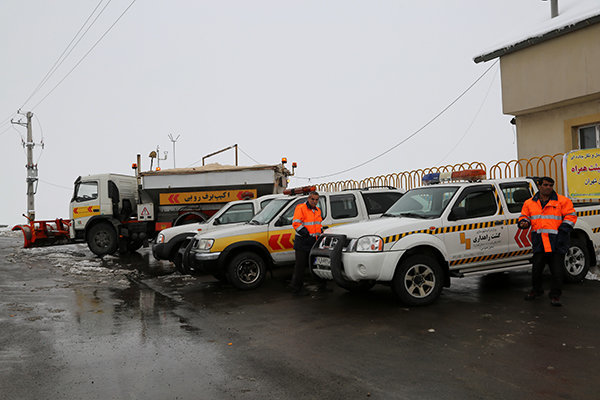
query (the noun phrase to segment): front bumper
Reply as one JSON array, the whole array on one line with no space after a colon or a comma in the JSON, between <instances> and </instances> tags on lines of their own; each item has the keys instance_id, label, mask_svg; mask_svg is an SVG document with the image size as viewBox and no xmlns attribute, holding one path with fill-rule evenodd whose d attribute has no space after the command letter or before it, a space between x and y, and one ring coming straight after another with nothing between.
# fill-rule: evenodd
<instances>
[{"instance_id":1,"label":"front bumper","mask_svg":"<svg viewBox=\"0 0 600 400\"><path fill-rule=\"evenodd\" d=\"M180 248L179 252L180 252L182 263L182 267L184 272L192 275L204 273L209 273L213 274L218 272L220 268L219 259L222 252L201 252L192 247L196 243L193 239L185 248Z\"/></svg>"},{"instance_id":2,"label":"front bumper","mask_svg":"<svg viewBox=\"0 0 600 400\"><path fill-rule=\"evenodd\" d=\"M170 253L171 249L171 246L168 246L168 243L156 243L152 245L152 253L155 259L160 260L168 260L169 258Z\"/></svg>"},{"instance_id":3,"label":"front bumper","mask_svg":"<svg viewBox=\"0 0 600 400\"><path fill-rule=\"evenodd\" d=\"M395 267L403 253L399 251L375 252L370 253L364 252L343 252L344 246L339 243L347 241L344 235L324 235L323 240L329 240L334 236L338 236L336 244L327 248L320 246L321 238L313 248L310 254L310 267L313 273L320 278L332 280L341 285L340 282L349 281L355 282L364 280L391 281L393 278Z\"/></svg>"}]
</instances>

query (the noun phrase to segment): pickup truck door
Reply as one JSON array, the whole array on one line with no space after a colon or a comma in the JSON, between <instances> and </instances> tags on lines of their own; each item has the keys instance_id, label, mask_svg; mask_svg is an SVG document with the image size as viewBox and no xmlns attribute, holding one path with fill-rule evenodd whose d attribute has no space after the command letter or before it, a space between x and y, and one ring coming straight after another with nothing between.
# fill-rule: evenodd
<instances>
[{"instance_id":1,"label":"pickup truck door","mask_svg":"<svg viewBox=\"0 0 600 400\"><path fill-rule=\"evenodd\" d=\"M269 224L268 239L268 249L274 262L277 264L289 263L295 261L295 255L293 247L293 241L295 236L295 232L292 226L293 217L296 206L306 201L307 197L301 197L294 201ZM324 199L322 195L319 200L319 206L323 210Z\"/></svg>"},{"instance_id":2,"label":"pickup truck door","mask_svg":"<svg viewBox=\"0 0 600 400\"><path fill-rule=\"evenodd\" d=\"M468 186L459 194L450 210L444 225L444 241L448 254L450 269L470 269L475 268L479 265L489 263L496 255L508 253L508 230L505 225L506 217L495 186L489 184Z\"/></svg>"},{"instance_id":3,"label":"pickup truck door","mask_svg":"<svg viewBox=\"0 0 600 400\"><path fill-rule=\"evenodd\" d=\"M367 219L366 211L364 207L360 207L354 194L350 193L347 194L329 195L329 213L326 208L321 208L323 220L323 227L329 227L346 223L355 222Z\"/></svg>"},{"instance_id":4,"label":"pickup truck door","mask_svg":"<svg viewBox=\"0 0 600 400\"><path fill-rule=\"evenodd\" d=\"M508 241L509 252L522 252L531 249L530 229L526 230L522 230L517 227L517 221L521 211L524 202L533 195L532 193L533 189L527 180L520 182L514 182L502 183L499 185L505 204L506 202L507 216ZM529 258L530 254L518 254L516 258Z\"/></svg>"}]
</instances>

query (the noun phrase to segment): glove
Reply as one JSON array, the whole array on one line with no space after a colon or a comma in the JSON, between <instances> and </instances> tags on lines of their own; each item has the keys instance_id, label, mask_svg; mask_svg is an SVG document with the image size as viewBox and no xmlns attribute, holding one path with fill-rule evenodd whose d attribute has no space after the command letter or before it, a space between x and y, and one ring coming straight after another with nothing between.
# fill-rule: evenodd
<instances>
[{"instance_id":1,"label":"glove","mask_svg":"<svg viewBox=\"0 0 600 400\"><path fill-rule=\"evenodd\" d=\"M518 222L518 228L521 229L529 229L530 225L531 227L531 222L528 220L524 219Z\"/></svg>"},{"instance_id":2,"label":"glove","mask_svg":"<svg viewBox=\"0 0 600 400\"><path fill-rule=\"evenodd\" d=\"M297 230L297 234L303 237L310 237L310 234L306 227L302 227L298 232Z\"/></svg>"}]
</instances>

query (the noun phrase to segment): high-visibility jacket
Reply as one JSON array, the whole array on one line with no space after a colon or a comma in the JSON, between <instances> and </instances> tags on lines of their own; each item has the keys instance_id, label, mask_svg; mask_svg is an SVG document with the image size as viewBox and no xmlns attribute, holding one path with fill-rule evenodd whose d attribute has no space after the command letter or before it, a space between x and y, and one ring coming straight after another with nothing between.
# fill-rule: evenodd
<instances>
[{"instance_id":1,"label":"high-visibility jacket","mask_svg":"<svg viewBox=\"0 0 600 400\"><path fill-rule=\"evenodd\" d=\"M294 243L294 249L308 251L316 241L317 236L322 233L322 221L321 210L317 207L313 209L308 208L308 203L301 203L296 206L293 218L292 225L296 232Z\"/></svg>"},{"instance_id":2,"label":"high-visibility jacket","mask_svg":"<svg viewBox=\"0 0 600 400\"><path fill-rule=\"evenodd\" d=\"M566 253L569 245L569 235L575 224L577 217L573 204L569 199L553 191L547 204L542 208L539 192L532 198L525 201L518 221L526 220L531 223L531 233L532 247L534 252L551 252Z\"/></svg>"}]
</instances>

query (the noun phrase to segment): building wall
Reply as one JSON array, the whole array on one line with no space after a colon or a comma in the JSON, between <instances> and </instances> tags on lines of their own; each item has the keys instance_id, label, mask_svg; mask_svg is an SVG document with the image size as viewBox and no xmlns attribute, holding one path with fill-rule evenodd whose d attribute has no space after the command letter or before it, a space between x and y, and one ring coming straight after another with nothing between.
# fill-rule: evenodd
<instances>
[{"instance_id":1,"label":"building wall","mask_svg":"<svg viewBox=\"0 0 600 400\"><path fill-rule=\"evenodd\" d=\"M564 153L578 148L577 131L578 127L600 122L600 100L596 99L543 111L521 115L516 118L517 138L517 148L518 158L529 158L544 155L553 155L559 153Z\"/></svg>"},{"instance_id":2,"label":"building wall","mask_svg":"<svg viewBox=\"0 0 600 400\"><path fill-rule=\"evenodd\" d=\"M576 31L501 57L502 90L503 96L503 113L518 116L575 102L582 98L600 98L600 23L586 28Z\"/></svg>"}]
</instances>

